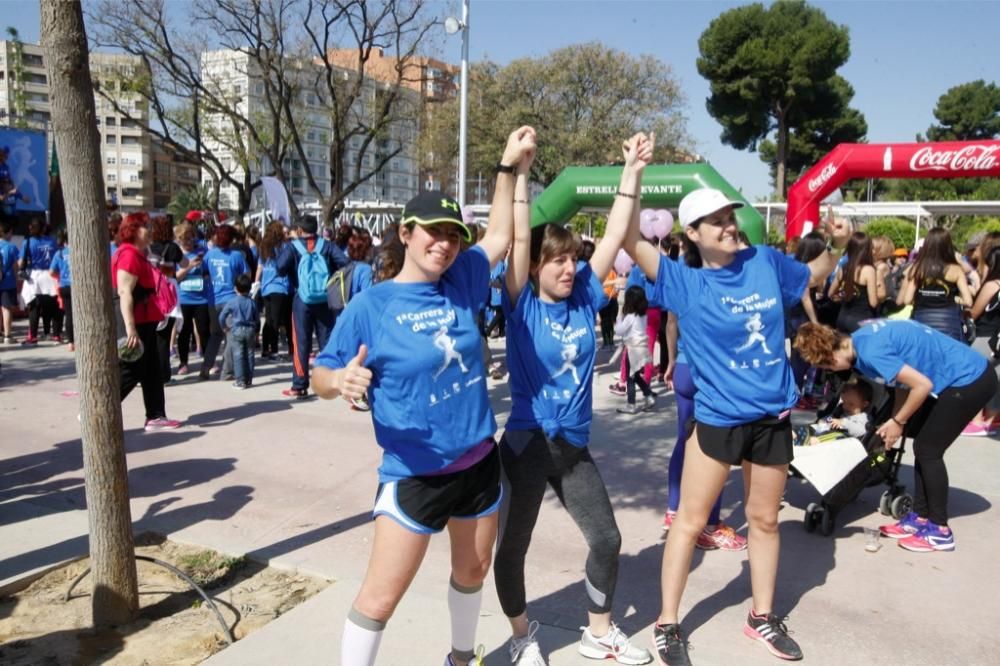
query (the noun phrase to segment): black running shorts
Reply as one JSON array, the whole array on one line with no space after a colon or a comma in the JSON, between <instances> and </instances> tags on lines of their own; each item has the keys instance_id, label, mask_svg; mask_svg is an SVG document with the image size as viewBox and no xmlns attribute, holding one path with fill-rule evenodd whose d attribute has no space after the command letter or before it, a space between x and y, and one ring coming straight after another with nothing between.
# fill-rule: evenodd
<instances>
[{"instance_id":1,"label":"black running shorts","mask_svg":"<svg viewBox=\"0 0 1000 666\"><path fill-rule=\"evenodd\" d=\"M488 516L498 511L502 497L501 482L501 464L497 447L493 446L489 453L481 460L469 468L448 474L412 477L380 484L378 489L373 516L386 515L411 531L422 534L431 534L441 532L451 518L472 519Z\"/></svg>"},{"instance_id":2,"label":"black running shorts","mask_svg":"<svg viewBox=\"0 0 1000 666\"><path fill-rule=\"evenodd\" d=\"M743 461L766 465L787 465L793 460L793 448L791 422L786 414L783 418L769 417L753 422L731 427L719 427L696 422L695 426L701 450L708 456L716 460L733 465L741 465Z\"/></svg>"}]
</instances>

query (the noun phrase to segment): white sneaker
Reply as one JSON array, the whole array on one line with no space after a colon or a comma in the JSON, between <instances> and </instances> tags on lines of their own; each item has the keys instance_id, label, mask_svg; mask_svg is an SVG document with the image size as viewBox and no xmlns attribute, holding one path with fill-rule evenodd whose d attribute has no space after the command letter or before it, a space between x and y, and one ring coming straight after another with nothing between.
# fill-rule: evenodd
<instances>
[{"instance_id":1,"label":"white sneaker","mask_svg":"<svg viewBox=\"0 0 1000 666\"><path fill-rule=\"evenodd\" d=\"M511 638L508 648L511 662L517 666L547 666L546 662L541 652L540 647L535 637L539 627L538 621L531 621L529 624L529 630L526 636L519 638Z\"/></svg>"},{"instance_id":2,"label":"white sneaker","mask_svg":"<svg viewBox=\"0 0 1000 666\"><path fill-rule=\"evenodd\" d=\"M581 627L583 634L577 650L582 656L593 659L613 659L619 664L638 665L650 663L653 659L651 654L646 649L631 645L628 637L612 622L608 634L599 638L593 636L588 627Z\"/></svg>"},{"instance_id":3,"label":"white sneaker","mask_svg":"<svg viewBox=\"0 0 1000 666\"><path fill-rule=\"evenodd\" d=\"M648 411L654 407L656 403L656 399L655 399L654 395L649 395L644 398L642 410L644 411Z\"/></svg>"}]
</instances>

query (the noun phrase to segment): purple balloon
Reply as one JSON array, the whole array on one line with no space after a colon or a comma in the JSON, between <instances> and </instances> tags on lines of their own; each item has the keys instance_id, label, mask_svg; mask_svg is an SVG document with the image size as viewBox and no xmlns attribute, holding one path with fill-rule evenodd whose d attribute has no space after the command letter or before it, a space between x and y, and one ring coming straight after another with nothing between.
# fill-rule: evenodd
<instances>
[{"instance_id":1,"label":"purple balloon","mask_svg":"<svg viewBox=\"0 0 1000 666\"><path fill-rule=\"evenodd\" d=\"M666 237L672 232L674 221L673 215L668 210L662 209L655 210L656 218L652 226L653 231L655 236L661 239Z\"/></svg>"},{"instance_id":2,"label":"purple balloon","mask_svg":"<svg viewBox=\"0 0 1000 666\"><path fill-rule=\"evenodd\" d=\"M649 239L656 235L653 230L653 226L656 221L656 211L652 209L645 209L640 212L639 221L640 219L640 233L644 238Z\"/></svg>"},{"instance_id":3,"label":"purple balloon","mask_svg":"<svg viewBox=\"0 0 1000 666\"><path fill-rule=\"evenodd\" d=\"M473 226L474 222L474 213L470 206L465 206L461 209L463 222L468 226Z\"/></svg>"},{"instance_id":4,"label":"purple balloon","mask_svg":"<svg viewBox=\"0 0 1000 666\"><path fill-rule=\"evenodd\" d=\"M624 275L630 272L634 264L634 263L630 255L623 249L620 248L614 262L614 269L618 275Z\"/></svg>"}]
</instances>

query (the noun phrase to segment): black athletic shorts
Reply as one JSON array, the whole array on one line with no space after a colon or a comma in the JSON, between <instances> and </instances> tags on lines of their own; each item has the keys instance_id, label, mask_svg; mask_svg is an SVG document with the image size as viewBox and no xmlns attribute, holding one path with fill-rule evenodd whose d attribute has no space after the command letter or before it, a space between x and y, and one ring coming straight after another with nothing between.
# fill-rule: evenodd
<instances>
[{"instance_id":1,"label":"black athletic shorts","mask_svg":"<svg viewBox=\"0 0 1000 666\"><path fill-rule=\"evenodd\" d=\"M472 519L488 516L498 511L502 497L501 480L501 465L498 450L495 444L484 458L467 469L440 475L417 476L379 484L372 517L387 515L407 529L420 534L433 534L443 530L451 518Z\"/></svg>"},{"instance_id":2,"label":"black athletic shorts","mask_svg":"<svg viewBox=\"0 0 1000 666\"><path fill-rule=\"evenodd\" d=\"M781 417L768 417L749 423L731 427L719 427L696 422L694 426L697 430L698 442L703 452L713 459L732 465L741 465L743 461L766 465L788 465L793 459L792 429L788 413Z\"/></svg>"},{"instance_id":3,"label":"black athletic shorts","mask_svg":"<svg viewBox=\"0 0 1000 666\"><path fill-rule=\"evenodd\" d=\"M0 306L13 309L18 308L18 301L17 292L14 288L9 290L4 290L0 291Z\"/></svg>"}]
</instances>

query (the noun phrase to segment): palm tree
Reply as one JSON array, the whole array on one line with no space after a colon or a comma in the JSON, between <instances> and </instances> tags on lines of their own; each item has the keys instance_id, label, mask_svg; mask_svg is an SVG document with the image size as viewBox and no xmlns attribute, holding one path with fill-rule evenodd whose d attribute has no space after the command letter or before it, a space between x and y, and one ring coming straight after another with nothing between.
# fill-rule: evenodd
<instances>
[{"instance_id":1,"label":"palm tree","mask_svg":"<svg viewBox=\"0 0 1000 666\"><path fill-rule=\"evenodd\" d=\"M188 212L192 210L215 210L215 205L211 186L207 184L202 184L176 193L167 205L167 211L173 215L176 220L183 220Z\"/></svg>"}]
</instances>

